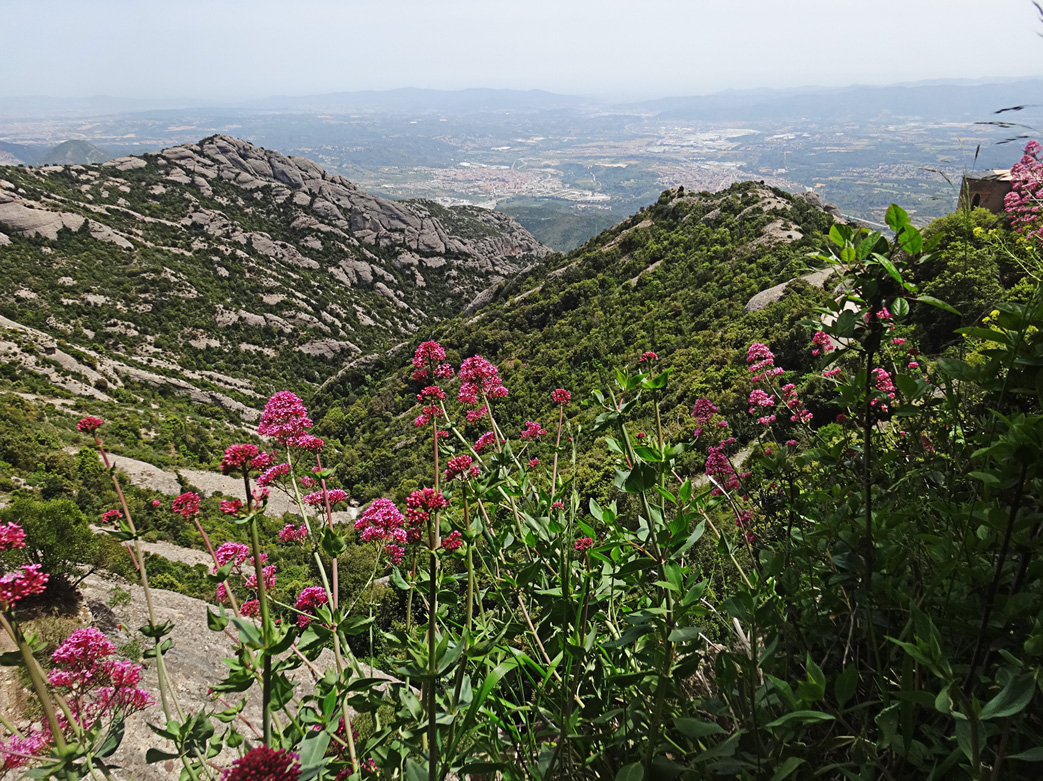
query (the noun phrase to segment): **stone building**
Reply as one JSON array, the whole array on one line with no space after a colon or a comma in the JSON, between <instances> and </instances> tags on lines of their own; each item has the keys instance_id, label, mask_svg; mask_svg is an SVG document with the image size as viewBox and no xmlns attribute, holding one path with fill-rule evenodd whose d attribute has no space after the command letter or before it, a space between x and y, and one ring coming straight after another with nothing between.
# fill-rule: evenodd
<instances>
[{"instance_id":1,"label":"stone building","mask_svg":"<svg viewBox=\"0 0 1043 781\"><path fill-rule=\"evenodd\" d=\"M960 191L959 208L983 208L995 214L999 214L1005 211L1004 196L1012 190L1010 169L986 169L966 173L963 178Z\"/></svg>"}]
</instances>

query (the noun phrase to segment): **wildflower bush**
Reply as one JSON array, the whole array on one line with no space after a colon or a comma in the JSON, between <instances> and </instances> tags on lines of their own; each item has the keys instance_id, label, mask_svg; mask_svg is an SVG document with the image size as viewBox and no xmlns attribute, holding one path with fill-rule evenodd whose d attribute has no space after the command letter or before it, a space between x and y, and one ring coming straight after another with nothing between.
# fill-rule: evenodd
<instances>
[{"instance_id":1,"label":"wildflower bush","mask_svg":"<svg viewBox=\"0 0 1043 781\"><path fill-rule=\"evenodd\" d=\"M185 714L164 668L170 627L156 623L151 604L144 628L160 682L153 731L167 742L148 751L148 761L179 760L186 778L597 779L798 778L1035 778L1043 755L1041 567L1043 460L1043 278L1037 241L1019 244L1016 258L1003 236L983 233L983 240L1025 274L1016 301L997 301L985 318L960 327L944 355L925 356L918 341L926 311L967 318L920 283L942 234L929 240L894 206L886 216L894 237L834 225L821 261L835 266L841 283L837 298L807 316L802 358L814 371L788 372L782 352L758 340L744 350L741 408L703 395L686 411L683 425L663 415L663 400L682 377L665 354L648 351L583 401L565 387L548 393L550 416L503 415L512 402L511 375L477 354L455 366L437 341L421 342L412 358L415 446L425 451L425 473L403 502L377 497L348 525L333 524L333 508L348 495L336 486L304 403L286 390L270 398L257 429L268 445L237 444L226 449L222 469L243 479L242 497L219 508L242 532L242 539L210 541L199 496L186 491L172 509L195 526L213 560L210 581L222 606L208 613L210 627L239 639L226 679L210 684L216 695L252 690L262 702L262 722L245 735L236 724L238 706ZM134 692L136 675L94 634L91 659L112 681L80 699L76 682L32 677L50 728L39 736L12 733L2 746L6 762L33 765L39 775L106 775L127 713L148 703ZM401 624L375 630L372 614L338 587L348 549L356 542L372 552L368 584L384 576L405 605ZM3 624L33 672L31 646L18 629L16 603L44 588L47 575L28 563L0 580ZM577 462L593 447L603 448L614 499L598 500L579 488ZM281 547L303 552L312 578L289 598L277 598L281 573L273 562ZM276 534L261 536L266 502L272 490L285 490L298 501L299 517ZM370 678L353 648L378 630L390 681ZM108 520L141 562L140 534L118 481L119 506ZM313 672L313 687L296 692L287 674L301 665ZM0 529L0 540L13 551L26 541L15 522ZM105 456L101 419L84 418L80 424ZM333 650L333 669L314 666L323 649ZM582 402L591 414L572 419L566 412ZM148 595L148 567L139 573Z\"/></svg>"}]
</instances>

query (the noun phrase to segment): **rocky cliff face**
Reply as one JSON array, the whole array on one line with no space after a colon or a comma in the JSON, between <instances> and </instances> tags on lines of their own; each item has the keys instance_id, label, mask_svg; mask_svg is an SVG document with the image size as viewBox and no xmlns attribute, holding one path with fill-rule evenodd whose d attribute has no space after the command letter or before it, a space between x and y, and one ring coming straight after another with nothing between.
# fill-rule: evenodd
<instances>
[{"instance_id":1,"label":"rocky cliff face","mask_svg":"<svg viewBox=\"0 0 1043 781\"><path fill-rule=\"evenodd\" d=\"M91 359L91 370L103 376L76 378L99 393L125 382L156 384L155 376L168 376L173 391L193 397L245 377L251 378L230 396L251 406L281 378L320 383L339 363L462 310L479 293L550 252L507 216L471 207L446 208L427 201L394 202L372 196L304 158L289 157L223 134L142 157L126 157L95 165L0 168L0 316L80 349L118 359L122 372L107 371L113 364ZM206 381L189 375L208 371L215 375Z\"/></svg>"}]
</instances>

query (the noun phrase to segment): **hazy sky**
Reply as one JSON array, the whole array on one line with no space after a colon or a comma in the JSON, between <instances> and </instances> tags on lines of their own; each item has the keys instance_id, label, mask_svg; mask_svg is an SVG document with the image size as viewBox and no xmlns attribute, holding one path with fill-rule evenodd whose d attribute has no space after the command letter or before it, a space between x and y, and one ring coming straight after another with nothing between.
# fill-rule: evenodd
<instances>
[{"instance_id":1,"label":"hazy sky","mask_svg":"<svg viewBox=\"0 0 1043 781\"><path fill-rule=\"evenodd\" d=\"M0 96L35 95L78 97L101 94L128 97L221 100L411 86L435 88L504 87L604 96L632 97L706 93L732 88L891 83L924 79L1043 75L1043 23L1030 0L571 0L57 0L1 0Z\"/></svg>"}]
</instances>

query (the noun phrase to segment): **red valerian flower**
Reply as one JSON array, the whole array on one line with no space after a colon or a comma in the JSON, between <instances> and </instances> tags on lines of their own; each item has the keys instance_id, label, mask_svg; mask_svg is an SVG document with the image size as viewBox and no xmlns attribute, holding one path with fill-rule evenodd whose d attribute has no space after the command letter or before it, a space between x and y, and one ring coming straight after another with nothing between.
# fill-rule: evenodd
<instances>
[{"instance_id":1,"label":"red valerian flower","mask_svg":"<svg viewBox=\"0 0 1043 781\"><path fill-rule=\"evenodd\" d=\"M76 427L79 432L86 433L91 433L95 431L104 424L104 421L100 418L92 416L86 416L79 420Z\"/></svg>"},{"instance_id":2,"label":"red valerian flower","mask_svg":"<svg viewBox=\"0 0 1043 781\"><path fill-rule=\"evenodd\" d=\"M458 530L454 530L442 541L441 548L448 552L452 552L460 548L463 544L463 539L461 534Z\"/></svg>"},{"instance_id":3,"label":"red valerian flower","mask_svg":"<svg viewBox=\"0 0 1043 781\"><path fill-rule=\"evenodd\" d=\"M318 586L311 586L303 589L297 600L295 605L296 609L305 613L314 613L315 608L328 602L328 597L324 589ZM314 617L313 615L297 615L297 624L299 628L305 628L310 624Z\"/></svg>"},{"instance_id":4,"label":"red valerian flower","mask_svg":"<svg viewBox=\"0 0 1043 781\"><path fill-rule=\"evenodd\" d=\"M123 515L121 511L117 509L112 509L103 513L101 517L101 522L107 524L112 523L123 517Z\"/></svg>"},{"instance_id":5,"label":"red valerian flower","mask_svg":"<svg viewBox=\"0 0 1043 781\"><path fill-rule=\"evenodd\" d=\"M185 492L178 496L173 502L171 508L174 513L178 514L187 519L193 517L200 512L201 498L196 492Z\"/></svg>"},{"instance_id":6,"label":"red valerian flower","mask_svg":"<svg viewBox=\"0 0 1043 781\"><path fill-rule=\"evenodd\" d=\"M464 454L450 459L444 472L444 476L447 480L460 479L464 480L477 478L479 474L479 468L473 461L471 456Z\"/></svg>"},{"instance_id":7,"label":"red valerian flower","mask_svg":"<svg viewBox=\"0 0 1043 781\"><path fill-rule=\"evenodd\" d=\"M0 526L0 550L6 550L25 547L25 540L26 536L24 530L18 525L12 522L7 523L7 524Z\"/></svg>"},{"instance_id":8,"label":"red valerian flower","mask_svg":"<svg viewBox=\"0 0 1043 781\"><path fill-rule=\"evenodd\" d=\"M495 442L495 437L493 431L488 431L479 437L474 446L475 453L480 453L487 447Z\"/></svg>"},{"instance_id":9,"label":"red valerian flower","mask_svg":"<svg viewBox=\"0 0 1043 781\"><path fill-rule=\"evenodd\" d=\"M9 609L16 603L25 597L43 593L46 589L46 585L49 579L49 575L40 571L41 564L24 565L19 569L0 578L0 611L5 611Z\"/></svg>"},{"instance_id":10,"label":"red valerian flower","mask_svg":"<svg viewBox=\"0 0 1043 781\"><path fill-rule=\"evenodd\" d=\"M287 446L302 449L308 452L315 453L321 452L324 447L324 440L316 436L309 434L301 434L289 438L286 442Z\"/></svg>"},{"instance_id":11,"label":"red valerian flower","mask_svg":"<svg viewBox=\"0 0 1043 781\"><path fill-rule=\"evenodd\" d=\"M268 468L257 478L257 482L258 486L263 487L270 485L276 480L289 474L292 468L289 463L284 462Z\"/></svg>"},{"instance_id":12,"label":"red valerian flower","mask_svg":"<svg viewBox=\"0 0 1043 781\"><path fill-rule=\"evenodd\" d=\"M574 544L574 549L578 551L586 551L593 547L593 539L589 537L584 537L576 540Z\"/></svg>"},{"instance_id":13,"label":"red valerian flower","mask_svg":"<svg viewBox=\"0 0 1043 781\"><path fill-rule=\"evenodd\" d=\"M230 500L225 500L221 501L219 509L223 513L227 515L235 515L243 508L243 503L237 499Z\"/></svg>"},{"instance_id":14,"label":"red valerian flower","mask_svg":"<svg viewBox=\"0 0 1043 781\"><path fill-rule=\"evenodd\" d=\"M552 392L551 396L553 402L561 405L562 406L568 406L571 401L571 393L565 389L559 388Z\"/></svg>"},{"instance_id":15,"label":"red valerian flower","mask_svg":"<svg viewBox=\"0 0 1043 781\"><path fill-rule=\"evenodd\" d=\"M328 497L330 505L345 501L349 498L347 492L341 489L329 489L325 491L319 491L308 494L303 497L303 502L311 506L319 507L324 506L326 497Z\"/></svg>"},{"instance_id":16,"label":"red valerian flower","mask_svg":"<svg viewBox=\"0 0 1043 781\"><path fill-rule=\"evenodd\" d=\"M301 399L290 391L280 391L273 395L267 403L257 430L260 435L271 437L285 445L289 439L304 434L313 424Z\"/></svg>"},{"instance_id":17,"label":"red valerian flower","mask_svg":"<svg viewBox=\"0 0 1043 781\"><path fill-rule=\"evenodd\" d=\"M303 524L296 528L293 524L287 524L278 534L280 541L287 542L300 542L307 538L308 534L307 525Z\"/></svg>"},{"instance_id":18,"label":"red valerian flower","mask_svg":"<svg viewBox=\"0 0 1043 781\"><path fill-rule=\"evenodd\" d=\"M358 517L354 525L355 529L360 532L360 539L365 542L374 541L388 543L398 543L407 541L407 533L404 527L404 518L400 510L389 498L377 498Z\"/></svg>"},{"instance_id":19,"label":"red valerian flower","mask_svg":"<svg viewBox=\"0 0 1043 781\"><path fill-rule=\"evenodd\" d=\"M232 766L223 772L221 781L298 781L302 772L297 755L284 749L273 750L263 744L252 749L234 762Z\"/></svg>"},{"instance_id":20,"label":"red valerian flower","mask_svg":"<svg viewBox=\"0 0 1043 781\"><path fill-rule=\"evenodd\" d=\"M548 433L538 422L532 421L527 421L520 435L521 440L537 440Z\"/></svg>"},{"instance_id":21,"label":"red valerian flower","mask_svg":"<svg viewBox=\"0 0 1043 781\"><path fill-rule=\"evenodd\" d=\"M459 372L461 383L458 395L458 401L463 404L476 405L482 401L482 395L491 399L507 397L508 393L499 376L497 367L481 356L476 355L464 360L461 365Z\"/></svg>"},{"instance_id":22,"label":"red valerian flower","mask_svg":"<svg viewBox=\"0 0 1043 781\"><path fill-rule=\"evenodd\" d=\"M658 354L652 351L646 351L641 355L639 359L639 363L654 362L652 361L658 360Z\"/></svg>"},{"instance_id":23,"label":"red valerian flower","mask_svg":"<svg viewBox=\"0 0 1043 781\"><path fill-rule=\"evenodd\" d=\"M430 517L430 512L439 510L447 506L448 502L441 492L437 492L432 488L424 488L412 492L407 498L407 509L406 516L408 523L406 531L406 541L411 543L419 540Z\"/></svg>"},{"instance_id":24,"label":"red valerian flower","mask_svg":"<svg viewBox=\"0 0 1043 781\"><path fill-rule=\"evenodd\" d=\"M244 471L250 468L252 460L256 458L259 454L259 449L256 445L249 443L242 443L233 445L226 449L220 466L222 473L227 474L233 471Z\"/></svg>"},{"instance_id":25,"label":"red valerian flower","mask_svg":"<svg viewBox=\"0 0 1043 781\"><path fill-rule=\"evenodd\" d=\"M711 402L708 398L703 397L698 399L693 406L692 414L698 425L704 425L709 422L714 415L718 412L718 407Z\"/></svg>"}]
</instances>

